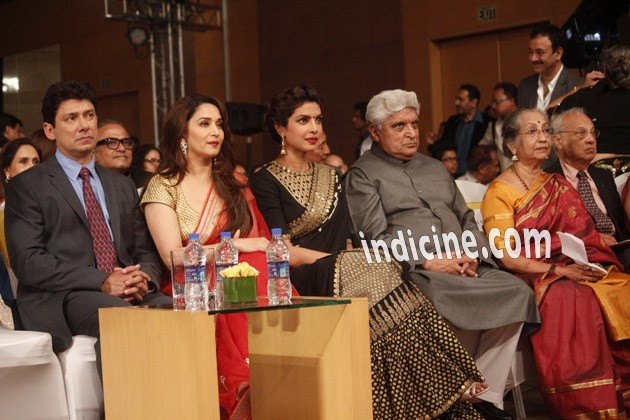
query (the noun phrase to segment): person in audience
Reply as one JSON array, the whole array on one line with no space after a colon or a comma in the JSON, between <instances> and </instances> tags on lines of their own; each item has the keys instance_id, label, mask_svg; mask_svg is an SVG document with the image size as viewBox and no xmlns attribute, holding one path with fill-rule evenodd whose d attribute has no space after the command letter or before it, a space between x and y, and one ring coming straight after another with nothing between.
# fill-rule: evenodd
<instances>
[{"instance_id":1,"label":"person in audience","mask_svg":"<svg viewBox=\"0 0 630 420\"><path fill-rule=\"evenodd\" d=\"M237 161L235 165L235 172L239 173L247 182L248 179L248 172L246 166L242 163L238 161Z\"/></svg>"},{"instance_id":2,"label":"person in audience","mask_svg":"<svg viewBox=\"0 0 630 420\"><path fill-rule=\"evenodd\" d=\"M8 251L6 243L4 217L5 197L5 192L9 181L14 177L41 162L41 152L38 147L31 143L31 141L25 138L21 138L12 141L6 144L0 152L0 168L2 171L2 181L0 185L0 247L6 266L10 268L11 265L8 256Z\"/></svg>"},{"instance_id":3,"label":"person in audience","mask_svg":"<svg viewBox=\"0 0 630 420\"><path fill-rule=\"evenodd\" d=\"M406 278L404 267L395 263L369 264L362 249L346 251L346 241L349 236L349 217L339 173L333 168L309 161L307 155L323 141L322 102L315 89L304 84L281 90L272 98L267 115L267 126L274 139L283 144L285 152L250 177L250 185L268 226L281 227L288 241L302 249L316 250L331 255L310 265L300 265L291 270L291 278L300 293L320 295L368 296L370 304L370 322L374 329L371 344L374 418L433 418L443 413L449 418L479 418L469 403L473 395L480 395L487 388L472 361L430 303ZM392 360L387 356L393 353L406 354L405 360ZM391 320L388 327L381 323L383 316ZM384 286L375 289L375 283Z\"/></svg>"},{"instance_id":4,"label":"person in audience","mask_svg":"<svg viewBox=\"0 0 630 420\"><path fill-rule=\"evenodd\" d=\"M463 175L467 170L467 162L470 152L480 141L486 131L489 121L485 119L482 112L478 110L480 99L480 92L478 88L471 84L464 84L459 87L459 91L455 97L455 106L457 113L449 118L446 122L441 136L431 132L427 132L425 139L428 145L429 153L436 145L445 143L455 147L457 152L458 165L457 176Z\"/></svg>"},{"instance_id":5,"label":"person in audience","mask_svg":"<svg viewBox=\"0 0 630 420\"><path fill-rule=\"evenodd\" d=\"M458 165L457 152L455 146L445 145L438 145L432 149L431 153L432 157L442 162L442 163L451 176L455 177L457 173Z\"/></svg>"},{"instance_id":6,"label":"person in audience","mask_svg":"<svg viewBox=\"0 0 630 420\"><path fill-rule=\"evenodd\" d=\"M161 153L158 148L150 144L143 144L134 149L132 160L132 167L142 168L142 170L153 174L157 172L162 160Z\"/></svg>"},{"instance_id":7,"label":"person in audience","mask_svg":"<svg viewBox=\"0 0 630 420\"><path fill-rule=\"evenodd\" d=\"M46 136L43 129L37 129L33 134L31 138L32 143L40 149L42 154L41 159L42 162L46 160L51 157L55 153L56 149L56 142L49 139Z\"/></svg>"},{"instance_id":8,"label":"person in audience","mask_svg":"<svg viewBox=\"0 0 630 420\"><path fill-rule=\"evenodd\" d=\"M128 175L132 160L132 152L137 144L137 140L130 137L124 126L119 121L108 119L104 119L99 122L98 127L96 148L94 152L96 163L101 166L117 172L124 175Z\"/></svg>"},{"instance_id":9,"label":"person in audience","mask_svg":"<svg viewBox=\"0 0 630 420\"><path fill-rule=\"evenodd\" d=\"M329 154L325 159L323 163L337 169L339 171L341 175L343 175L347 172L348 168L347 164L344 161L339 155L333 154Z\"/></svg>"},{"instance_id":10,"label":"person in audience","mask_svg":"<svg viewBox=\"0 0 630 420\"><path fill-rule=\"evenodd\" d=\"M86 83L75 81L61 81L47 88L42 104L43 128L48 138L57 142L57 150L52 158L11 179L8 185L5 212L9 257L18 280L17 310L25 329L51 333L54 352L62 352L71 345L73 335L99 336L98 309L106 307L126 307L139 304L171 303L171 299L156 292L161 270L147 230L144 218L139 210L136 189L130 179L96 165L93 158L97 126L96 95ZM95 348L100 370L100 348L98 339Z\"/></svg>"},{"instance_id":11,"label":"person in audience","mask_svg":"<svg viewBox=\"0 0 630 420\"><path fill-rule=\"evenodd\" d=\"M130 175L136 186L136 187L141 188L145 186L153 174L156 173L162 160L161 153L154 145L148 144L144 144L133 149L132 158L132 162L129 171Z\"/></svg>"},{"instance_id":12,"label":"person in audience","mask_svg":"<svg viewBox=\"0 0 630 420\"><path fill-rule=\"evenodd\" d=\"M12 141L16 139L25 137L23 130L23 124L21 120L14 116L10 114L4 113L0 115L0 147L4 146L8 142Z\"/></svg>"},{"instance_id":13,"label":"person in audience","mask_svg":"<svg viewBox=\"0 0 630 420\"><path fill-rule=\"evenodd\" d=\"M325 134L323 136L324 140L318 147L313 150L308 151L307 156L308 160L314 163L323 163L330 154L331 152L330 148L327 144Z\"/></svg>"},{"instance_id":14,"label":"person in audience","mask_svg":"<svg viewBox=\"0 0 630 420\"><path fill-rule=\"evenodd\" d=\"M266 296L267 278L265 250L270 236L266 225L256 206L254 198L243 177L235 172L235 163L225 107L217 99L193 93L177 101L167 114L164 121L163 160L159 171L149 182L142 198L141 206L146 215L148 226L163 262L170 268L170 251L187 245L189 233L198 233L201 243L211 245L220 242L220 232L227 231L233 232L234 242L240 252L239 261L246 261L261 271L257 278L259 295ZM218 372L221 381L220 400L222 410L233 418L249 418L249 375L247 343L247 322L245 313L218 315L216 324ZM171 281L165 281L162 289L170 295ZM293 249L292 260L298 263L301 254Z\"/></svg>"},{"instance_id":15,"label":"person in audience","mask_svg":"<svg viewBox=\"0 0 630 420\"><path fill-rule=\"evenodd\" d=\"M583 86L590 86L604 75L599 72L593 73L586 82L580 77L570 72L562 63L562 58L566 44L566 38L561 29L554 25L547 23L535 25L531 32L528 49L529 61L533 68L534 74L525 78L520 81L518 91L518 103L520 108L534 108L545 110L558 104L559 100L568 93Z\"/></svg>"},{"instance_id":16,"label":"person in audience","mask_svg":"<svg viewBox=\"0 0 630 420\"><path fill-rule=\"evenodd\" d=\"M534 290L543 321L541 329L531 335L540 388L551 415L560 418L622 418L624 413L623 394L628 390L630 321L625 303L630 299L630 276L620 271L621 265L598 231L577 190L561 175L542 172L541 165L551 150L550 126L545 112L534 109L519 109L507 117L503 125L504 144L515 158L510 170L503 172L488 188L481 206L485 230L494 240L494 246L503 255L500 259L502 266L513 272ZM564 255L558 232L570 233L582 240L589 260L603 269L575 261ZM547 234L531 240L532 228ZM519 252L508 252L508 247Z\"/></svg>"},{"instance_id":17,"label":"person in audience","mask_svg":"<svg viewBox=\"0 0 630 420\"><path fill-rule=\"evenodd\" d=\"M592 120L596 129L600 130L601 134L597 141L597 153L594 158L595 165L612 171L615 176L630 171L630 119L627 112L630 107L630 44L619 44L603 51L600 57L601 62L603 63L605 78L588 88L580 89L574 94L566 98L558 107L558 112L576 107L583 107Z\"/></svg>"},{"instance_id":18,"label":"person in audience","mask_svg":"<svg viewBox=\"0 0 630 420\"><path fill-rule=\"evenodd\" d=\"M495 85L493 91L493 98L491 106L496 119L491 121L482 139L479 143L481 145L495 145L498 152L500 166L500 170L503 171L511 165L511 161L505 154L503 150L503 140L501 136L501 129L504 118L512 112L517 109L517 87L513 84L509 82L500 82Z\"/></svg>"},{"instance_id":19,"label":"person in audience","mask_svg":"<svg viewBox=\"0 0 630 420\"><path fill-rule=\"evenodd\" d=\"M472 210L468 208L452 177L438 161L418 153L419 140L418 117L420 107L415 93L401 90L387 90L373 97L368 104L367 115L374 144L371 150L351 167L345 178L346 192L354 234L367 243L381 244L390 248L392 253L410 264L411 279L435 306L437 310L455 329L455 334L475 359L477 365L491 387L490 391L479 397L486 402L477 405L484 415L493 418L512 418L493 404L502 403L507 378L523 324L528 323L528 330L539 323L539 316L531 290L517 278L498 269L488 252L488 241L477 227ZM465 240L469 252L456 252ZM406 242L419 245L407 250Z\"/></svg>"},{"instance_id":20,"label":"person in audience","mask_svg":"<svg viewBox=\"0 0 630 420\"><path fill-rule=\"evenodd\" d=\"M33 144L31 140L27 138L20 138L6 144L0 152L0 162L2 173L2 209L4 206L4 192L8 183L12 178L30 168L41 162L42 158L41 150Z\"/></svg>"},{"instance_id":21,"label":"person in audience","mask_svg":"<svg viewBox=\"0 0 630 420\"><path fill-rule=\"evenodd\" d=\"M597 152L597 138L600 132L595 129L592 121L582 108L574 108L554 115L551 120L552 140L559 159L547 172L561 174L577 190L601 237L607 245L614 246L620 241L630 239L630 234L625 226L625 215L622 204L612 173L607 170L590 165ZM630 249L624 246L615 246L613 249L626 272L630 272Z\"/></svg>"},{"instance_id":22,"label":"person in audience","mask_svg":"<svg viewBox=\"0 0 630 420\"><path fill-rule=\"evenodd\" d=\"M356 148L355 159L358 159L363 154L370 149L372 142L369 131L366 124L365 117L367 102L360 102L355 104L351 121L353 127L359 134L359 141Z\"/></svg>"},{"instance_id":23,"label":"person in audience","mask_svg":"<svg viewBox=\"0 0 630 420\"><path fill-rule=\"evenodd\" d=\"M485 185L489 185L500 173L498 153L495 146L479 145L471 150L468 161L468 166L469 170L462 176L456 179L460 180L464 180Z\"/></svg>"}]
</instances>

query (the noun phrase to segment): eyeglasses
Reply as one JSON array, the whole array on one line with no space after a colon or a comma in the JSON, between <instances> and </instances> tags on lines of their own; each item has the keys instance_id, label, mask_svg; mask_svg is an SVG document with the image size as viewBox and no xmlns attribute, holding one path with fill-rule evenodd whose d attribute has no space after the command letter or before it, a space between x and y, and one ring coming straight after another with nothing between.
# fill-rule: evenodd
<instances>
[{"instance_id":1,"label":"eyeglasses","mask_svg":"<svg viewBox=\"0 0 630 420\"><path fill-rule=\"evenodd\" d=\"M149 158L151 159L144 159L143 161L147 163L149 163L153 165L159 164L161 163L161 159L153 158Z\"/></svg>"},{"instance_id":2,"label":"eyeglasses","mask_svg":"<svg viewBox=\"0 0 630 420\"><path fill-rule=\"evenodd\" d=\"M511 98L506 98L502 99L497 101L498 100L493 100L491 103L491 104L496 106L497 105L510 99Z\"/></svg>"},{"instance_id":3,"label":"eyeglasses","mask_svg":"<svg viewBox=\"0 0 630 420\"><path fill-rule=\"evenodd\" d=\"M587 130L582 128L577 130L569 131L560 131L554 134L571 133L573 133L580 140L582 140L586 138L587 134L589 134L594 137L593 138L597 139L600 135L600 130L596 129Z\"/></svg>"},{"instance_id":4,"label":"eyeglasses","mask_svg":"<svg viewBox=\"0 0 630 420\"><path fill-rule=\"evenodd\" d=\"M101 140L96 143L97 146L105 145L109 148L114 150L118 148L119 144L123 143L122 144L124 148L128 150L132 149L136 146L137 140L134 138L124 138L120 139L112 137L110 138L106 138Z\"/></svg>"},{"instance_id":5,"label":"eyeglasses","mask_svg":"<svg viewBox=\"0 0 630 420\"><path fill-rule=\"evenodd\" d=\"M537 138L542 132L543 136L547 137L551 135L551 129L547 127L548 128L536 129L532 128L527 130L523 132L519 132L519 134L521 134L530 139L532 139Z\"/></svg>"}]
</instances>

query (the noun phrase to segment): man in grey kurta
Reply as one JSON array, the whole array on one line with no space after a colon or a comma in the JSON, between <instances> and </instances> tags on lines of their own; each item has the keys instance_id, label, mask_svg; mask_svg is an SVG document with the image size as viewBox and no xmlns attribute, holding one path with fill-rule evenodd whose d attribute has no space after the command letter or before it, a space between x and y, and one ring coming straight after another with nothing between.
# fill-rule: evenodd
<instances>
[{"instance_id":1,"label":"man in grey kurta","mask_svg":"<svg viewBox=\"0 0 630 420\"><path fill-rule=\"evenodd\" d=\"M473 237L479 251L484 247L489 251L490 246L484 234L478 230L473 213L467 206L450 175L439 161L417 153L419 143L418 122L419 105L415 93L397 90L383 92L373 98L368 106L367 117L374 143L370 151L363 155L350 169L346 177L346 192L355 236L369 245L372 240L383 240L393 252L397 247L400 256L400 237L408 245L407 259L413 281L434 304L441 315L453 325L457 336L471 354L490 385L492 390L479 398L495 403L501 402L512 360L523 323L538 324L540 319L532 291L524 282L505 272L498 270L490 255L479 255L480 260L466 256L428 259L420 252L419 241L423 236L430 240L423 242L425 254L438 255L433 236L438 235L440 248L445 251L442 233L454 233L460 242L464 232ZM415 256L409 244L412 239L418 248Z\"/></svg>"}]
</instances>

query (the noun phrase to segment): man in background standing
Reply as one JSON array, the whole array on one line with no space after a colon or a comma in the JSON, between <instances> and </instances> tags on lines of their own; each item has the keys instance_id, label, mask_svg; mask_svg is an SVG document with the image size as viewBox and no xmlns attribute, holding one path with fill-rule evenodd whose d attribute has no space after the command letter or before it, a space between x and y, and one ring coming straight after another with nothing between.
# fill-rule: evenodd
<instances>
[{"instance_id":1,"label":"man in background standing","mask_svg":"<svg viewBox=\"0 0 630 420\"><path fill-rule=\"evenodd\" d=\"M457 152L458 166L457 175L463 175L467 170L467 162L470 151L479 143L485 132L488 124L483 115L478 109L480 100L480 92L478 88L471 84L464 84L459 87L459 91L455 97L455 106L457 113L449 118L446 122L442 136L438 139L438 135L430 132L426 134L425 139L429 146L429 153L438 143L443 144L444 143L455 146Z\"/></svg>"}]
</instances>

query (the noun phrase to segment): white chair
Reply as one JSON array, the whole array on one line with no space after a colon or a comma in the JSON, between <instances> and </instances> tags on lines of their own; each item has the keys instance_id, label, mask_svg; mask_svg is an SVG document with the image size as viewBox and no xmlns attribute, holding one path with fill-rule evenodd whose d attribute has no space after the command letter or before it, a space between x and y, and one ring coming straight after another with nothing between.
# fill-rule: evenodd
<instances>
[{"instance_id":1,"label":"white chair","mask_svg":"<svg viewBox=\"0 0 630 420\"><path fill-rule=\"evenodd\" d=\"M61 368L60 377L62 381L62 390L65 386L64 398L66 402L66 417L70 420L99 420L104 412L103 389L98 373L96 362L96 355L94 347L97 338L79 335L72 338L72 345L65 351L55 357L57 368ZM48 338L47 351L54 356L50 335L42 333L26 331L15 331L15 333L44 334ZM9 268L9 273L12 277L12 287L17 284L17 280ZM14 296L17 296L17 290L14 289Z\"/></svg>"},{"instance_id":2,"label":"white chair","mask_svg":"<svg viewBox=\"0 0 630 420\"><path fill-rule=\"evenodd\" d=\"M622 195L623 189L629 176L630 176L630 172L628 172L623 174L616 177L615 178L615 183L617 187L617 191L618 191L620 198Z\"/></svg>"},{"instance_id":3,"label":"white chair","mask_svg":"<svg viewBox=\"0 0 630 420\"><path fill-rule=\"evenodd\" d=\"M484 195L487 189L485 185L464 180L456 180L455 182L469 208L473 210L474 214L479 230L483 231L483 220L480 207Z\"/></svg>"},{"instance_id":4,"label":"white chair","mask_svg":"<svg viewBox=\"0 0 630 420\"><path fill-rule=\"evenodd\" d=\"M28 420L33 419L68 419L69 415L63 378L59 361L52 349L52 337L47 333L28 331L13 331L0 326L0 408L3 418L8 418Z\"/></svg>"},{"instance_id":5,"label":"white chair","mask_svg":"<svg viewBox=\"0 0 630 420\"><path fill-rule=\"evenodd\" d=\"M536 371L532 348L528 338L522 334L518 344L506 385L506 390L512 390L513 401L516 412L517 419L523 419L527 418L521 387L525 381L536 382Z\"/></svg>"},{"instance_id":6,"label":"white chair","mask_svg":"<svg viewBox=\"0 0 630 420\"><path fill-rule=\"evenodd\" d=\"M79 335L73 337L71 347L58 355L64 379L69 416L69 420L98 420L102 417L104 408L103 397L103 388L98 374L94 346L97 338Z\"/></svg>"}]
</instances>

